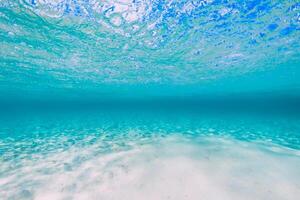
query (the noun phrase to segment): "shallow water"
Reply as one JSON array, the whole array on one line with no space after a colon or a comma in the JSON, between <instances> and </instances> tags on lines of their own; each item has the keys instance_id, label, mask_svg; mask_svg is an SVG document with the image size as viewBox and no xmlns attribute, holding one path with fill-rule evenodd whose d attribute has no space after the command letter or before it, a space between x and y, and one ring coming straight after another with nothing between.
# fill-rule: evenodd
<instances>
[{"instance_id":1,"label":"shallow water","mask_svg":"<svg viewBox=\"0 0 300 200\"><path fill-rule=\"evenodd\" d=\"M300 194L300 2L292 0L118 0L0 0L0 199L9 200L31 199L40 200L100 199L105 200L136 199L163 200L167 199L216 200L264 199L279 200L297 200Z\"/></svg>"},{"instance_id":2,"label":"shallow water","mask_svg":"<svg viewBox=\"0 0 300 200\"><path fill-rule=\"evenodd\" d=\"M300 7L299 2L286 0L244 0L240 1L210 0L174 0L170 1L158 0L117 0L109 1L87 0L20 0L16 1L0 0L1 69L0 74L0 82L1 96L36 97L67 96L86 96L91 97L158 96L197 95L216 93L288 91L299 93L300 83L299 52L300 22L299 11Z\"/></svg>"},{"instance_id":3,"label":"shallow water","mask_svg":"<svg viewBox=\"0 0 300 200\"><path fill-rule=\"evenodd\" d=\"M123 112L119 111L111 112L101 112L61 113L47 114L35 113L14 117L14 121L2 123L0 131L1 166L0 179L1 190L0 195L5 199L165 199L282 199L295 200L300 193L300 137L299 133L300 129L298 117L267 116L231 115L222 115L205 113L177 112L160 113L149 111Z\"/></svg>"}]
</instances>

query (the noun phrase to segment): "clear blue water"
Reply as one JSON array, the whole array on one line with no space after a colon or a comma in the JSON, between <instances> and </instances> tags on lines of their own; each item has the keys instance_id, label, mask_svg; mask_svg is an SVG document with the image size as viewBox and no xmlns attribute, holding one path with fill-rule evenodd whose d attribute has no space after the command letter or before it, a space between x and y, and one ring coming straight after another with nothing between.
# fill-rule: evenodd
<instances>
[{"instance_id":1,"label":"clear blue water","mask_svg":"<svg viewBox=\"0 0 300 200\"><path fill-rule=\"evenodd\" d=\"M0 0L0 199L17 200L21 199L52 200L88 199L115 200L123 199L138 200L192 199L231 200L249 199L296 200L300 195L300 23L300 2L285 0L243 0L239 1L221 0L132 0L115 0L111 1L89 0Z\"/></svg>"},{"instance_id":2,"label":"clear blue water","mask_svg":"<svg viewBox=\"0 0 300 200\"><path fill-rule=\"evenodd\" d=\"M1 136L0 151L1 158L0 179L1 188L0 195L5 199L189 199L254 199L296 199L299 194L300 140L299 132L300 128L300 120L297 116L267 115L252 115L248 113L216 113L188 111L152 110L131 110L96 110L84 111L26 112L22 114L10 116L1 122L0 131Z\"/></svg>"}]
</instances>

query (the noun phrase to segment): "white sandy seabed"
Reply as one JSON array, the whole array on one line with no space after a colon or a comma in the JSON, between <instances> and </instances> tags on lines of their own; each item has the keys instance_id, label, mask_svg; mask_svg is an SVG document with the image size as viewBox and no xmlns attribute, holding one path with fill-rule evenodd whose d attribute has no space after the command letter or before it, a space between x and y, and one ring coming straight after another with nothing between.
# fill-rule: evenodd
<instances>
[{"instance_id":1,"label":"white sandy seabed","mask_svg":"<svg viewBox=\"0 0 300 200\"><path fill-rule=\"evenodd\" d=\"M300 154L298 150L288 149L280 146L249 142L244 142L228 138L206 137L198 140L185 138L181 136L171 136L140 144L131 143L132 148L102 153L98 154L99 144L95 144L83 147L72 147L66 150L42 156L34 155L29 159L23 159L18 167L10 168L11 162L2 162L2 168L7 174L0 176L0 199L71 200L69 199L90 200L96 199L103 200L163 200L167 199L182 200L186 199L201 200L296 200L300 197Z\"/></svg>"}]
</instances>

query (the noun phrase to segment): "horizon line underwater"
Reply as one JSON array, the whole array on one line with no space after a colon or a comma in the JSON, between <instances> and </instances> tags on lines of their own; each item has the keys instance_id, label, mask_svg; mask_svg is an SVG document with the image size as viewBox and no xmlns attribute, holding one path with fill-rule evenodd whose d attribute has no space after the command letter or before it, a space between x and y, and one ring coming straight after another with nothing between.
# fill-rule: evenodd
<instances>
[{"instance_id":1,"label":"horizon line underwater","mask_svg":"<svg viewBox=\"0 0 300 200\"><path fill-rule=\"evenodd\" d=\"M300 194L300 1L295 0L69 0L0 0L0 200L254 200L298 200Z\"/></svg>"}]
</instances>

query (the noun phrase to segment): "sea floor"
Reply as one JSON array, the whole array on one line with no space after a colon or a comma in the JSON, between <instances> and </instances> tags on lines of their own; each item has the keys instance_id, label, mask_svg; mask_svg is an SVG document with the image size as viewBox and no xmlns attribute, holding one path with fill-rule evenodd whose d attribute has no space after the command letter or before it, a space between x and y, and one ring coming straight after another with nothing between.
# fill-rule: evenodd
<instances>
[{"instance_id":1,"label":"sea floor","mask_svg":"<svg viewBox=\"0 0 300 200\"><path fill-rule=\"evenodd\" d=\"M58 117L54 115L37 115L31 114L10 120L2 121L0 131L0 199L16 199L59 200L84 199L118 200L122 199L139 200L143 199L150 200L170 199L215 200L261 200L269 199L276 200L296 200L300 195L300 136L299 119L295 118L270 117L220 116L191 114L171 115L162 114L154 115L147 115L119 113L109 114L97 113L73 114Z\"/></svg>"}]
</instances>

